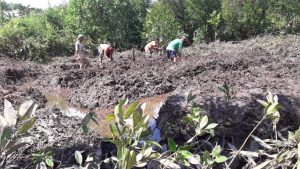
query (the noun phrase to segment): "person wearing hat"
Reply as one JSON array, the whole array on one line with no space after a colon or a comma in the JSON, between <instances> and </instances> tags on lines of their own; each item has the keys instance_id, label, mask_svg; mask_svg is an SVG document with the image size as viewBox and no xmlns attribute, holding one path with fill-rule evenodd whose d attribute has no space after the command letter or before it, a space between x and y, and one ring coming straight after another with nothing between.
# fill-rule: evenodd
<instances>
[{"instance_id":1,"label":"person wearing hat","mask_svg":"<svg viewBox=\"0 0 300 169\"><path fill-rule=\"evenodd\" d=\"M81 69L90 65L90 62L85 53L87 52L87 51L84 46L83 44L84 38L84 37L81 33L80 36L79 34L76 42L75 45L75 57L77 61L78 61L80 65L80 69Z\"/></svg>"},{"instance_id":2,"label":"person wearing hat","mask_svg":"<svg viewBox=\"0 0 300 169\"><path fill-rule=\"evenodd\" d=\"M100 62L101 64L103 60L103 56L104 56L108 59L110 60L108 61L113 61L113 57L112 57L114 50L113 45L112 47L111 43L106 43L108 44L100 44L98 48L99 58L100 58Z\"/></svg>"},{"instance_id":3,"label":"person wearing hat","mask_svg":"<svg viewBox=\"0 0 300 169\"><path fill-rule=\"evenodd\" d=\"M144 49L145 49L145 54L146 58L147 56L151 57L153 52L155 51L153 50L160 50L162 49L157 46L159 41L159 38L158 38L154 41L152 41L147 44Z\"/></svg>"},{"instance_id":4,"label":"person wearing hat","mask_svg":"<svg viewBox=\"0 0 300 169\"><path fill-rule=\"evenodd\" d=\"M179 38L174 40L169 43L166 49L167 51L167 55L169 59L171 59L172 62L176 62L177 60L177 56L181 57L181 53L183 42L187 41L186 40L186 36L185 35L181 35L183 36L179 39Z\"/></svg>"}]
</instances>

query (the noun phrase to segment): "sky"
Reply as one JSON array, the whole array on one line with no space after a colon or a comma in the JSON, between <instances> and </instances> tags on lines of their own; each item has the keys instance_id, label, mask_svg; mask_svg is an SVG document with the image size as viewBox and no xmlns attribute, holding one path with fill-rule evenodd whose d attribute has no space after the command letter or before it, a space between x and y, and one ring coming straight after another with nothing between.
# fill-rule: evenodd
<instances>
[{"instance_id":1,"label":"sky","mask_svg":"<svg viewBox=\"0 0 300 169\"><path fill-rule=\"evenodd\" d=\"M49 5L50 3L52 7L55 6L59 5L60 4L68 2L68 0L4 0L4 1L12 3L20 3L26 6L28 5L32 7L45 9L49 7Z\"/></svg>"}]
</instances>

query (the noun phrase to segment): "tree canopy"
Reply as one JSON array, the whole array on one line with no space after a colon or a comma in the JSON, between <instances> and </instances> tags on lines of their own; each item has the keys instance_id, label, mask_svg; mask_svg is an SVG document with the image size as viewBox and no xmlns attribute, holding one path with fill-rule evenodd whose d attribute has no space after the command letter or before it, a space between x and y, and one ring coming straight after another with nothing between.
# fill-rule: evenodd
<instances>
[{"instance_id":1,"label":"tree canopy","mask_svg":"<svg viewBox=\"0 0 300 169\"><path fill-rule=\"evenodd\" d=\"M17 4L13 4L0 1L0 52L13 57L33 58L46 58L61 55L71 55L74 49L73 44L78 34L84 34L87 38L87 47L93 49L101 43L110 42L120 49L126 49L143 46L147 42L159 37L166 43L184 33L189 35L189 40L195 43L210 42L218 39L224 41L245 39L268 33L276 34L283 33L298 33L300 30L300 5L298 0L223 0L158 0L154 1L148 0L70 0L68 4L43 10L28 7Z\"/></svg>"}]
</instances>

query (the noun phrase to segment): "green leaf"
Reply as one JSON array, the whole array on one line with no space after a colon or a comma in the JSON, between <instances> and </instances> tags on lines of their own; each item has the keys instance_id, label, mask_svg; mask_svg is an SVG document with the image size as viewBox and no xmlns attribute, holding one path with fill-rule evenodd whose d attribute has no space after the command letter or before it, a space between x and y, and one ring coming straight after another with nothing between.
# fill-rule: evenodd
<instances>
[{"instance_id":1,"label":"green leaf","mask_svg":"<svg viewBox=\"0 0 300 169\"><path fill-rule=\"evenodd\" d=\"M75 158L78 164L81 166L83 161L81 152L77 151L75 151Z\"/></svg>"},{"instance_id":2,"label":"green leaf","mask_svg":"<svg viewBox=\"0 0 300 169\"><path fill-rule=\"evenodd\" d=\"M192 150L192 146L188 145L183 145L185 146L181 146L177 149L180 150L185 150L189 151Z\"/></svg>"},{"instance_id":3,"label":"green leaf","mask_svg":"<svg viewBox=\"0 0 300 169\"><path fill-rule=\"evenodd\" d=\"M2 132L1 134L0 132L0 145L2 145L4 141L10 138L12 133L12 128L8 127L4 127L3 131Z\"/></svg>"},{"instance_id":4,"label":"green leaf","mask_svg":"<svg viewBox=\"0 0 300 169\"><path fill-rule=\"evenodd\" d=\"M91 116L92 121L96 124L98 125L99 124L98 121L96 113L92 112L89 112L89 113Z\"/></svg>"},{"instance_id":5,"label":"green leaf","mask_svg":"<svg viewBox=\"0 0 300 169\"><path fill-rule=\"evenodd\" d=\"M127 102L127 99L122 99L119 103L115 108L115 112L114 110L115 115L118 114L122 114L123 116L123 110L122 109L123 105Z\"/></svg>"},{"instance_id":6,"label":"green leaf","mask_svg":"<svg viewBox=\"0 0 300 169\"><path fill-rule=\"evenodd\" d=\"M205 115L205 116L201 118L201 120L199 124L199 129L202 129L207 125L208 121L208 116Z\"/></svg>"},{"instance_id":7,"label":"green leaf","mask_svg":"<svg viewBox=\"0 0 300 169\"><path fill-rule=\"evenodd\" d=\"M267 115L271 115L275 113L277 111L278 111L279 104L278 103L274 103L268 107L267 110Z\"/></svg>"},{"instance_id":8,"label":"green leaf","mask_svg":"<svg viewBox=\"0 0 300 169\"><path fill-rule=\"evenodd\" d=\"M154 141L145 141L148 143L156 146L160 148L161 149L162 148L160 144Z\"/></svg>"},{"instance_id":9,"label":"green leaf","mask_svg":"<svg viewBox=\"0 0 300 169\"><path fill-rule=\"evenodd\" d=\"M216 157L214 161L217 163L222 163L226 161L227 161L228 158L224 156L219 156L217 157Z\"/></svg>"},{"instance_id":10,"label":"green leaf","mask_svg":"<svg viewBox=\"0 0 300 169\"><path fill-rule=\"evenodd\" d=\"M265 107L268 107L269 103L265 101L257 99L256 101Z\"/></svg>"},{"instance_id":11,"label":"green leaf","mask_svg":"<svg viewBox=\"0 0 300 169\"><path fill-rule=\"evenodd\" d=\"M82 129L85 134L88 133L89 129L87 125L85 124L83 124L82 127Z\"/></svg>"},{"instance_id":12,"label":"green leaf","mask_svg":"<svg viewBox=\"0 0 300 169\"><path fill-rule=\"evenodd\" d=\"M112 133L114 137L119 137L117 129L115 124L109 124L111 133Z\"/></svg>"},{"instance_id":13,"label":"green leaf","mask_svg":"<svg viewBox=\"0 0 300 169\"><path fill-rule=\"evenodd\" d=\"M32 128L36 121L36 118L33 118L28 121L18 129L18 134L23 134L27 132L30 128Z\"/></svg>"},{"instance_id":14,"label":"green leaf","mask_svg":"<svg viewBox=\"0 0 300 169\"><path fill-rule=\"evenodd\" d=\"M53 167L54 165L54 163L52 159L47 158L45 161L46 163L49 167Z\"/></svg>"},{"instance_id":15,"label":"green leaf","mask_svg":"<svg viewBox=\"0 0 300 169\"><path fill-rule=\"evenodd\" d=\"M152 151L152 147L148 147L144 152L143 155L146 159L147 158L151 155Z\"/></svg>"},{"instance_id":16,"label":"green leaf","mask_svg":"<svg viewBox=\"0 0 300 169\"><path fill-rule=\"evenodd\" d=\"M142 119L143 112L138 110L137 110L133 112L133 125L135 129L141 121Z\"/></svg>"},{"instance_id":17,"label":"green leaf","mask_svg":"<svg viewBox=\"0 0 300 169\"><path fill-rule=\"evenodd\" d=\"M190 158L194 155L192 153L186 150L179 150L179 153L186 159Z\"/></svg>"},{"instance_id":18,"label":"green leaf","mask_svg":"<svg viewBox=\"0 0 300 169\"><path fill-rule=\"evenodd\" d=\"M136 154L134 150L131 150L128 155L129 155L128 161L126 162L128 162L127 165L126 169L132 169L135 164L136 164Z\"/></svg>"},{"instance_id":19,"label":"green leaf","mask_svg":"<svg viewBox=\"0 0 300 169\"><path fill-rule=\"evenodd\" d=\"M115 117L115 115L114 114L110 114L106 116L105 120L107 123L114 119Z\"/></svg>"},{"instance_id":20,"label":"green leaf","mask_svg":"<svg viewBox=\"0 0 300 169\"><path fill-rule=\"evenodd\" d=\"M176 150L177 144L174 142L175 141L169 138L168 139L168 147L171 152L176 152Z\"/></svg>"},{"instance_id":21,"label":"green leaf","mask_svg":"<svg viewBox=\"0 0 300 169\"><path fill-rule=\"evenodd\" d=\"M184 116L182 119L187 122L190 123L194 122L193 121L193 119L192 118L188 116Z\"/></svg>"},{"instance_id":22,"label":"green leaf","mask_svg":"<svg viewBox=\"0 0 300 169\"><path fill-rule=\"evenodd\" d=\"M33 101L29 101L24 103L20 106L19 111L19 115L22 117L21 120L25 120L29 119L32 115L33 114L34 114L37 107L38 107L37 104L36 105Z\"/></svg>"},{"instance_id":23,"label":"green leaf","mask_svg":"<svg viewBox=\"0 0 300 169\"><path fill-rule=\"evenodd\" d=\"M216 123L212 123L208 125L205 129L210 130L208 129L213 129L217 126L219 125Z\"/></svg>"},{"instance_id":24,"label":"green leaf","mask_svg":"<svg viewBox=\"0 0 300 169\"><path fill-rule=\"evenodd\" d=\"M212 151L212 156L214 157L218 157L220 155L221 151L221 147L218 145L217 147L216 145Z\"/></svg>"},{"instance_id":25,"label":"green leaf","mask_svg":"<svg viewBox=\"0 0 300 169\"><path fill-rule=\"evenodd\" d=\"M201 159L202 159L203 162L208 163L208 162L210 159L210 154L206 149L203 154Z\"/></svg>"},{"instance_id":26,"label":"green leaf","mask_svg":"<svg viewBox=\"0 0 300 169\"><path fill-rule=\"evenodd\" d=\"M124 117L125 119L129 118L136 109L138 106L140 102L138 101L135 102L130 105L125 113Z\"/></svg>"}]
</instances>

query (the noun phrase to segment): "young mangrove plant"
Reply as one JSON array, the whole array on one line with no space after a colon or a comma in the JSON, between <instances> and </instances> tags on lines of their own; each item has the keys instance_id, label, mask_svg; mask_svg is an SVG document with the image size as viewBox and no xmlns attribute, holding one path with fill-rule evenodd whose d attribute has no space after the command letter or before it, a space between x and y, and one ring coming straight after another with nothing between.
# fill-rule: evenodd
<instances>
[{"instance_id":1,"label":"young mangrove plant","mask_svg":"<svg viewBox=\"0 0 300 169\"><path fill-rule=\"evenodd\" d=\"M110 158L116 162L116 167L122 169L130 169L134 167L141 167L146 166L149 159L156 159L160 154L154 150L154 146L160 148L162 147L157 143L149 139L148 129L149 115L145 114L145 108L146 104L141 104L137 101L129 105L127 109L123 109L123 105L127 103L126 99L121 100L114 110L114 114L109 115L106 117L106 121L109 122L111 121L110 125L110 129L112 134L111 142L116 145L117 149L117 156Z\"/></svg>"},{"instance_id":2,"label":"young mangrove plant","mask_svg":"<svg viewBox=\"0 0 300 169\"><path fill-rule=\"evenodd\" d=\"M239 149L238 151L234 152L235 153L233 157L227 167L227 169L229 169L230 165L232 164L234 160L241 152L246 143L253 133L265 119L269 118L272 122L274 131L276 131L276 126L280 118L279 109L280 105L279 107L278 99L277 95L273 95L272 93L268 92L267 98L266 96L267 101L259 100L257 100L260 104L264 106L264 113L262 118L261 119L249 134L245 140L244 141L242 145Z\"/></svg>"},{"instance_id":3,"label":"young mangrove plant","mask_svg":"<svg viewBox=\"0 0 300 169\"><path fill-rule=\"evenodd\" d=\"M27 132L28 130L32 128L36 121L36 117L32 117L35 112L37 105L32 101L28 101L24 103L20 106L18 110L15 110L12 105L8 100L4 100L4 111L2 115L0 115L0 168L5 168L7 159L12 153L27 145L29 143L22 141L22 139Z\"/></svg>"},{"instance_id":4,"label":"young mangrove plant","mask_svg":"<svg viewBox=\"0 0 300 169\"><path fill-rule=\"evenodd\" d=\"M209 134L214 135L214 130L218 124L216 123L209 123L208 117L201 108L192 103L191 102L197 97L189 93L187 100L186 108L185 110L189 112L183 117L183 121L185 121L194 131L194 135L190 136L191 138L182 146L178 146L175 141L169 138L168 141L168 152L166 152L159 158L159 162L165 167L170 168L176 168L181 169L180 165L183 165L187 167L195 167L207 169L211 168L217 163L224 163L227 159L227 157L220 155L221 151L221 147L218 145L214 147L211 153L206 150L198 154L191 152L195 151L192 149L199 149L202 147L199 143L198 137L200 137L205 134Z\"/></svg>"}]
</instances>

